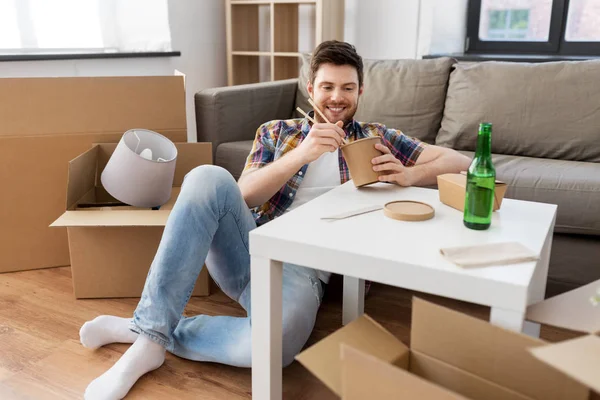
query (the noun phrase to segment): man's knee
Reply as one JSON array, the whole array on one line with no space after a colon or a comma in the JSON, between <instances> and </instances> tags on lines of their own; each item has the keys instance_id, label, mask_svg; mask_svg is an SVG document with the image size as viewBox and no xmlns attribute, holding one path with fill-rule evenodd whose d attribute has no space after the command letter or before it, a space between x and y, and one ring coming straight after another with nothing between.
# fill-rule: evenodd
<instances>
[{"instance_id":1,"label":"man's knee","mask_svg":"<svg viewBox=\"0 0 600 400\"><path fill-rule=\"evenodd\" d=\"M186 185L206 187L220 183L235 183L233 176L225 169L221 167L213 165L202 165L193 169L184 176L184 186Z\"/></svg>"},{"instance_id":2,"label":"man's knee","mask_svg":"<svg viewBox=\"0 0 600 400\"><path fill-rule=\"evenodd\" d=\"M182 187L181 196L186 198L199 200L213 198L222 198L233 191L235 192L239 191L237 183L233 177L228 171L221 167L212 165L203 165L193 169L185 176Z\"/></svg>"}]
</instances>

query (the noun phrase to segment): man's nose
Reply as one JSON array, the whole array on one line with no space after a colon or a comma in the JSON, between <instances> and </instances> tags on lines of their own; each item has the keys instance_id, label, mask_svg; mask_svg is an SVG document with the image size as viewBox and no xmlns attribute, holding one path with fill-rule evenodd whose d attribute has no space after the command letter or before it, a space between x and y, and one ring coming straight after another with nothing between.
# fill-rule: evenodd
<instances>
[{"instance_id":1,"label":"man's nose","mask_svg":"<svg viewBox=\"0 0 600 400\"><path fill-rule=\"evenodd\" d=\"M332 91L331 98L332 101L335 102L341 99L342 98L342 94L340 89L336 89Z\"/></svg>"}]
</instances>

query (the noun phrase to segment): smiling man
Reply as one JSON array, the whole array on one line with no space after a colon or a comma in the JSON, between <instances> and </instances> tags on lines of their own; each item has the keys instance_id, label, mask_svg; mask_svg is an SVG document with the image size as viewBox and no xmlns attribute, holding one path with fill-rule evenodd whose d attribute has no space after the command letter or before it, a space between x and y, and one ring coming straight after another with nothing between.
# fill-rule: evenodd
<instances>
[{"instance_id":1,"label":"smiling man","mask_svg":"<svg viewBox=\"0 0 600 400\"><path fill-rule=\"evenodd\" d=\"M93 348L116 342L133 344L112 368L89 384L85 394L86 399L121 400L142 375L163 365L166 350L187 359L246 367L251 367L251 328L249 231L351 179L346 163L339 149L343 139L350 141L376 135L381 136L383 145L376 147L384 154L372 160L374 170L385 171L380 180L405 186L433 184L438 174L465 170L471 160L452 150L425 144L378 123L357 122L353 119L363 90L363 64L354 47L345 42L327 41L316 47L312 58L308 92L331 123L322 120L313 110L310 114L318 121L314 125L307 119L278 120L265 123L258 130L243 173L238 182L224 169L213 166L197 167L186 176L179 196L167 222L158 250L150 269L141 299L131 319L103 315L84 324L79 333L84 347ZM283 365L288 366L310 337L329 275L309 268L283 264ZM215 316L201 315L183 318L183 312L204 263L211 276L225 294L240 303L247 313L246 317Z\"/></svg>"}]
</instances>

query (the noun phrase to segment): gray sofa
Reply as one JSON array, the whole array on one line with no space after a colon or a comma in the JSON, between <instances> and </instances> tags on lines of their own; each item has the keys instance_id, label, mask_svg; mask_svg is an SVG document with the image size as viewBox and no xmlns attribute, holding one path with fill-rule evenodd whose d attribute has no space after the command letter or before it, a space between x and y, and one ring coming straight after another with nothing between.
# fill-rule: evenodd
<instances>
[{"instance_id":1,"label":"gray sofa","mask_svg":"<svg viewBox=\"0 0 600 400\"><path fill-rule=\"evenodd\" d=\"M600 61L558 62L537 64L494 62L464 64L447 58L427 60L365 60L365 92L361 99L356 119L364 121L381 122L429 143L453 148L471 156L475 150L477 126L483 120L493 122L492 148L498 177L510 185L505 197L557 204L558 212L550 266L547 295L554 295L600 278ZM222 166L238 179L258 127L268 120L297 118L296 106L309 110L305 86L308 74L306 58L299 79L203 90L195 95L198 141L213 142L215 164Z\"/></svg>"}]
</instances>

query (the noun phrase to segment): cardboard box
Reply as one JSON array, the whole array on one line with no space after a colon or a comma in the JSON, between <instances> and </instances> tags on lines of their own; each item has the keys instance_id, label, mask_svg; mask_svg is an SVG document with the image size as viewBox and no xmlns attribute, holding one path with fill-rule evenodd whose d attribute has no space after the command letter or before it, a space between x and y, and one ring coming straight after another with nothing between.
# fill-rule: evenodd
<instances>
[{"instance_id":1,"label":"cardboard box","mask_svg":"<svg viewBox=\"0 0 600 400\"><path fill-rule=\"evenodd\" d=\"M365 399L465 399L488 400L583 400L589 398L589 388L540 361L530 353L529 349L545 345L544 341L498 327L481 320L414 298L413 303L410 349L368 316L364 315L299 354L296 358L301 363L344 400Z\"/></svg>"},{"instance_id":2,"label":"cardboard box","mask_svg":"<svg viewBox=\"0 0 600 400\"><path fill-rule=\"evenodd\" d=\"M593 306L590 301L591 297L595 295L600 287L600 279L582 287L554 297L530 306L525 317L529 320L586 334L578 338L536 348L531 350L532 354L542 361L582 383L594 391L592 399L600 399L600 336L600 306Z\"/></svg>"},{"instance_id":3,"label":"cardboard box","mask_svg":"<svg viewBox=\"0 0 600 400\"><path fill-rule=\"evenodd\" d=\"M0 272L4 272L69 265L69 255L66 229L51 229L48 225L64 211L68 162L96 143L118 142L125 131L132 128L145 128L159 132L176 142L187 142L184 81L182 76L142 77L5 78L0 80L0 185L2 189L0 213Z\"/></svg>"},{"instance_id":4,"label":"cardboard box","mask_svg":"<svg viewBox=\"0 0 600 400\"><path fill-rule=\"evenodd\" d=\"M117 144L98 144L68 163L68 177L66 210L51 226L56 227L67 227L75 298L140 297L148 272L158 247L166 222L178 195L185 174L197 166L212 163L212 145L208 143L176 143L178 155L171 199L157 210L118 206L119 202L108 194L101 185L100 176ZM205 267L197 280L193 295L209 295L208 271Z\"/></svg>"},{"instance_id":5,"label":"cardboard box","mask_svg":"<svg viewBox=\"0 0 600 400\"><path fill-rule=\"evenodd\" d=\"M438 190L441 202L458 210L463 211L464 207L466 188L466 175L462 174L449 174L437 175ZM501 204L507 189L507 184L497 180L495 187L493 212L501 208Z\"/></svg>"}]
</instances>

